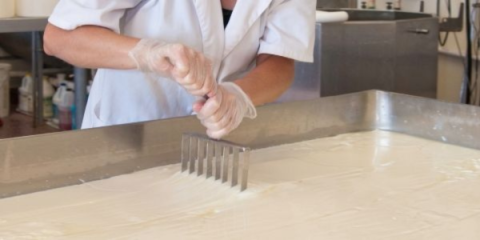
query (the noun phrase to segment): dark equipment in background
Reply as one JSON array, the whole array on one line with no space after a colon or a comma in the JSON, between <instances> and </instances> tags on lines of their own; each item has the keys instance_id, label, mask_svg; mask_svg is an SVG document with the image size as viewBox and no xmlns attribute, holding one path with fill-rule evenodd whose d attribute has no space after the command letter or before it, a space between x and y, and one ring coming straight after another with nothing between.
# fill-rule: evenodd
<instances>
[{"instance_id":1,"label":"dark equipment in background","mask_svg":"<svg viewBox=\"0 0 480 240\"><path fill-rule=\"evenodd\" d=\"M357 0L317 0L317 8L356 8L357 6Z\"/></svg>"}]
</instances>

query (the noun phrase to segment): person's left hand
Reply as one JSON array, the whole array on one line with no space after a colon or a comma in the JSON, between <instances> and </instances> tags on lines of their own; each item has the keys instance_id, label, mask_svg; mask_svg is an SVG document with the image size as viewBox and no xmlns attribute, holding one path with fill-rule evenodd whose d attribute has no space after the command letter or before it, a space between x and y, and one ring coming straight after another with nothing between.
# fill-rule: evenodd
<instances>
[{"instance_id":1,"label":"person's left hand","mask_svg":"<svg viewBox=\"0 0 480 240\"><path fill-rule=\"evenodd\" d=\"M241 88L234 83L223 83L218 86L216 95L208 100L201 100L194 104L194 109L198 118L207 129L207 135L212 138L219 139L229 134L229 133L237 128L245 117L253 119L257 116L256 109L249 97L245 94Z\"/></svg>"},{"instance_id":2,"label":"person's left hand","mask_svg":"<svg viewBox=\"0 0 480 240\"><path fill-rule=\"evenodd\" d=\"M129 53L129 57L137 64L137 69L147 73L155 73L161 76L165 76L174 80L178 83L192 95L199 97L215 95L216 91L217 83L213 76L213 70L211 61L205 57L203 53L197 51L185 45L177 43L169 43L154 39L141 39L133 49Z\"/></svg>"}]
</instances>

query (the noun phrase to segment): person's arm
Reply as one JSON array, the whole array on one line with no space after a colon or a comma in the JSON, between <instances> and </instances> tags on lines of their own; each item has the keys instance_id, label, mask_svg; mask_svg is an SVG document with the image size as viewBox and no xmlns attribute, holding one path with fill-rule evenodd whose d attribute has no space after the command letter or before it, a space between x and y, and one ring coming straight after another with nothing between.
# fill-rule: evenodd
<instances>
[{"instance_id":1,"label":"person's arm","mask_svg":"<svg viewBox=\"0 0 480 240\"><path fill-rule=\"evenodd\" d=\"M287 58L271 55L264 54L257 57L257 67L245 77L234 82L221 83L216 96L205 100L200 100L195 103L193 107L202 123L207 129L207 135L213 138L220 139L238 127L244 118L255 118L257 115L255 106L257 106L272 102L282 95L288 89L292 82L294 75L294 61Z\"/></svg>"},{"instance_id":2,"label":"person's arm","mask_svg":"<svg viewBox=\"0 0 480 240\"><path fill-rule=\"evenodd\" d=\"M44 36L44 49L47 54L57 57L75 66L87 68L100 68L123 69L133 69L137 67L134 61L129 57L129 53L136 45L139 41L139 39L123 36L116 33L111 30L102 27L94 26L85 26L69 31L61 29L51 24L48 24Z\"/></svg>"},{"instance_id":3,"label":"person's arm","mask_svg":"<svg viewBox=\"0 0 480 240\"><path fill-rule=\"evenodd\" d=\"M213 138L222 138L238 127L244 118L254 119L257 115L256 106L272 102L282 95L289 87L294 77L294 60L305 62L313 62L315 22L315 10L316 0L279 0L272 3L268 13L264 33L260 40L256 68L245 77L234 82L221 83L216 96L195 103L194 110L202 123L207 129L207 134Z\"/></svg>"},{"instance_id":4,"label":"person's arm","mask_svg":"<svg viewBox=\"0 0 480 240\"><path fill-rule=\"evenodd\" d=\"M211 62L200 53L182 44L174 43L167 43L159 40L147 39L139 39L123 36L103 27L95 26L83 26L70 31L61 29L53 25L49 24L46 29L44 37L44 49L47 54L57 57L75 66L87 68L132 69L138 69L147 72L153 72L170 77L183 86L187 91L196 96L214 95L216 91L217 85L212 76L211 69Z\"/></svg>"},{"instance_id":5,"label":"person's arm","mask_svg":"<svg viewBox=\"0 0 480 240\"><path fill-rule=\"evenodd\" d=\"M257 67L245 77L234 82L250 97L250 98L254 105L257 106L263 105L274 101L277 99L289 88L293 81L295 68L294 65L294 60L274 55L262 54L257 57Z\"/></svg>"}]
</instances>

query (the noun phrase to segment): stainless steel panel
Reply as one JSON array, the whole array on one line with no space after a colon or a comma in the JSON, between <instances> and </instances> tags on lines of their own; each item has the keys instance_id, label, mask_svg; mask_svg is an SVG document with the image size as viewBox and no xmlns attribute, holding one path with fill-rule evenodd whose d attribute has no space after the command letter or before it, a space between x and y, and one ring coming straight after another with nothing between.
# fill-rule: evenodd
<instances>
[{"instance_id":1,"label":"stainless steel panel","mask_svg":"<svg viewBox=\"0 0 480 240\"><path fill-rule=\"evenodd\" d=\"M136 124L44 135L0 141L0 198L91 181L140 170L180 162L180 153L181 137L184 132L204 132L196 117L188 117ZM295 102L268 106L258 109L258 118L254 121L248 120L226 140L254 148L258 148L319 137L334 135L342 132L359 131L367 128L365 118L368 114L367 102L375 99L372 94L360 94L326 99L319 102ZM318 113L328 114L319 119ZM341 110L338 106L344 106Z\"/></svg>"},{"instance_id":2,"label":"stainless steel panel","mask_svg":"<svg viewBox=\"0 0 480 240\"><path fill-rule=\"evenodd\" d=\"M437 47L438 25L438 20L430 15L411 13L387 11L368 11L347 9L351 19L345 23L316 24L316 43L314 53L314 63L297 63L294 84L281 99L282 102L345 94L375 89L420 96L435 98L437 89L438 51Z\"/></svg>"},{"instance_id":3,"label":"stainless steel panel","mask_svg":"<svg viewBox=\"0 0 480 240\"><path fill-rule=\"evenodd\" d=\"M0 198L8 197L96 180L158 166L166 165L180 162L180 149L182 132L203 132L202 128L195 117L173 119L119 126L4 140L0 141ZM259 117L255 120L247 120L227 140L241 144L255 149L352 132L365 131L379 129L398 132L472 148L480 149L480 108L471 106L446 103L430 99L377 91L365 92L306 101L293 102L266 106L258 109Z\"/></svg>"},{"instance_id":4,"label":"stainless steel panel","mask_svg":"<svg viewBox=\"0 0 480 240\"><path fill-rule=\"evenodd\" d=\"M358 23L353 23L349 24L319 24L318 27L322 39L320 52L315 54L322 59L320 64L321 68L319 69L321 76L320 80L321 86L320 96L330 96L356 92L373 89L388 90L392 90L395 73L395 34L395 24L375 23L366 24Z\"/></svg>"},{"instance_id":5,"label":"stainless steel panel","mask_svg":"<svg viewBox=\"0 0 480 240\"><path fill-rule=\"evenodd\" d=\"M395 56L396 54L394 85L391 91L433 98L437 97L438 52L438 35L439 27L437 19L432 18L430 19L419 19L415 21L399 21L396 25L396 33Z\"/></svg>"},{"instance_id":6,"label":"stainless steel panel","mask_svg":"<svg viewBox=\"0 0 480 240\"><path fill-rule=\"evenodd\" d=\"M452 144L480 150L480 108L467 105L448 103L426 98L402 95L384 92L377 92L377 116L378 120L375 128L384 130L397 132L428 139Z\"/></svg>"},{"instance_id":7,"label":"stainless steel panel","mask_svg":"<svg viewBox=\"0 0 480 240\"><path fill-rule=\"evenodd\" d=\"M288 91L287 91L276 101L281 103L284 102L305 100L318 99L320 96L320 82L319 80L321 77L320 71L317 71L317 65L309 63L295 62L295 74L294 81ZM315 62L319 64L321 59L316 53L320 52L320 46L317 44L314 51L315 53Z\"/></svg>"},{"instance_id":8,"label":"stainless steel panel","mask_svg":"<svg viewBox=\"0 0 480 240\"><path fill-rule=\"evenodd\" d=\"M48 22L48 18L27 18L13 17L15 18L10 18L0 19L0 33L25 32L39 31L43 31L45 28Z\"/></svg>"}]
</instances>

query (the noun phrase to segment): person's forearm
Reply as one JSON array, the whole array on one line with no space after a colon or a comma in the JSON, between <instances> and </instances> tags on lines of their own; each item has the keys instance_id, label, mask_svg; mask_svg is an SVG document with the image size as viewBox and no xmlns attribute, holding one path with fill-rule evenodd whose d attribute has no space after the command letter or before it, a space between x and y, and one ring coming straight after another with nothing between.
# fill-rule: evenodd
<instances>
[{"instance_id":1,"label":"person's forearm","mask_svg":"<svg viewBox=\"0 0 480 240\"><path fill-rule=\"evenodd\" d=\"M44 41L44 49L47 54L57 57L75 66L87 68L100 68L123 69L132 69L136 68L135 62L128 56L129 51L135 47L139 40L134 38L124 36L117 34L111 30L95 26L84 26L71 31L64 30L49 24L45 30Z\"/></svg>"},{"instance_id":2,"label":"person's forearm","mask_svg":"<svg viewBox=\"0 0 480 240\"><path fill-rule=\"evenodd\" d=\"M275 101L277 99L289 88L293 81L294 75L294 61L283 57L268 55L260 55L257 59L257 67L245 77L234 82L250 97L254 105L258 106Z\"/></svg>"}]
</instances>

